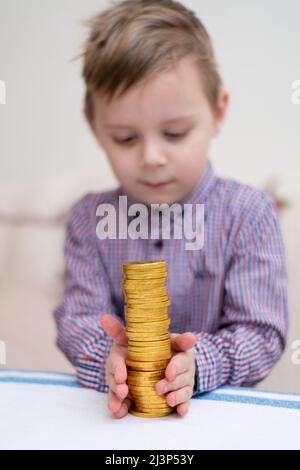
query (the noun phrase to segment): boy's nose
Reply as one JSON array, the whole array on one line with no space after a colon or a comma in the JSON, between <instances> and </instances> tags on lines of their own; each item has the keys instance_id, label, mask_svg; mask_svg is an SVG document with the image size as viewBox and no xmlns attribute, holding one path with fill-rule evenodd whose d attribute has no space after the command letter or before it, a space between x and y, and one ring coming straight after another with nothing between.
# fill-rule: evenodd
<instances>
[{"instance_id":1,"label":"boy's nose","mask_svg":"<svg viewBox=\"0 0 300 470\"><path fill-rule=\"evenodd\" d=\"M142 151L141 156L141 160L142 166L150 167L157 166L161 166L166 165L167 161L165 154L154 146L145 146Z\"/></svg>"}]
</instances>

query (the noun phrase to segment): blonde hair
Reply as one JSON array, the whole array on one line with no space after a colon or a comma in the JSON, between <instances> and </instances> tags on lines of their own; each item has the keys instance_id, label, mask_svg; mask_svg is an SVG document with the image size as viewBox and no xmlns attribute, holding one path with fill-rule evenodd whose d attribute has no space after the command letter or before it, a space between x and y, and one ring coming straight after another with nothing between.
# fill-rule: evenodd
<instances>
[{"instance_id":1,"label":"blonde hair","mask_svg":"<svg viewBox=\"0 0 300 470\"><path fill-rule=\"evenodd\" d=\"M82 73L86 86L85 102L84 107L86 114L93 118L93 111L92 92L103 92L109 102L116 94L121 95L138 83L151 78L160 72L167 71L176 65L180 59L189 56L193 57L201 75L205 94L213 111L216 110L219 92L222 85L222 81L218 71L211 40L204 26L192 11L188 9L182 4L173 0L125 0L112 3L112 7L84 21L83 24L90 28L90 34L83 47L83 53L76 58L83 56L84 60Z\"/></svg>"}]
</instances>

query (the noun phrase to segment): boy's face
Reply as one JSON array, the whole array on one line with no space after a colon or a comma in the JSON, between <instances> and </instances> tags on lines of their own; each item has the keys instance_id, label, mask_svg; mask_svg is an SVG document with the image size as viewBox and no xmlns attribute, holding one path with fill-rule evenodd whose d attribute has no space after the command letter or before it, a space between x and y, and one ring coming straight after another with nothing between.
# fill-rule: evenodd
<instances>
[{"instance_id":1,"label":"boy's face","mask_svg":"<svg viewBox=\"0 0 300 470\"><path fill-rule=\"evenodd\" d=\"M137 85L120 97L113 100L108 106L104 97L98 93L93 96L94 110L94 118L89 123L98 142L107 155L115 175L126 192L138 201L146 204L163 203L171 204L180 200L191 192L204 171L207 163L210 144L213 137L219 133L227 106L228 96L223 90L220 94L218 110L213 113L202 88L198 70L192 62L185 58L171 71L161 73L151 80Z\"/></svg>"}]
</instances>

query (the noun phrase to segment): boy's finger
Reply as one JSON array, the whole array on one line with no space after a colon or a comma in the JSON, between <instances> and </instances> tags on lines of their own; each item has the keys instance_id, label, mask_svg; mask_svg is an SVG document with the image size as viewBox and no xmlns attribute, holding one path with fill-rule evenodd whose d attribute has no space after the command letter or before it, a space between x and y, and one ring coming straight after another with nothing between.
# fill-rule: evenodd
<instances>
[{"instance_id":1,"label":"boy's finger","mask_svg":"<svg viewBox=\"0 0 300 470\"><path fill-rule=\"evenodd\" d=\"M185 372L175 377L177 378L171 382L167 380L165 379L164 379L158 382L155 387L156 390L159 395L167 393L170 391L178 390L181 388L190 384L190 378L191 374L189 372Z\"/></svg>"},{"instance_id":2,"label":"boy's finger","mask_svg":"<svg viewBox=\"0 0 300 470\"><path fill-rule=\"evenodd\" d=\"M183 372L187 372L190 367L190 361L191 359L184 354L186 353L177 353L171 358L165 371L165 376L167 380L171 382L175 380L176 376L185 373Z\"/></svg>"},{"instance_id":3,"label":"boy's finger","mask_svg":"<svg viewBox=\"0 0 300 470\"><path fill-rule=\"evenodd\" d=\"M177 405L176 409L178 414L181 416L183 416L187 414L189 406L189 400L188 402L182 403L178 405Z\"/></svg>"},{"instance_id":4,"label":"boy's finger","mask_svg":"<svg viewBox=\"0 0 300 470\"><path fill-rule=\"evenodd\" d=\"M186 386L179 390L175 391L172 392L167 395L166 400L169 405L173 407L181 403L188 401L191 397L193 393L193 390L191 386Z\"/></svg>"},{"instance_id":5,"label":"boy's finger","mask_svg":"<svg viewBox=\"0 0 300 470\"><path fill-rule=\"evenodd\" d=\"M119 320L113 316L108 314L104 314L100 319L100 323L102 327L109 336L118 344L122 346L126 346L128 343L128 339L125 333L125 328Z\"/></svg>"},{"instance_id":6,"label":"boy's finger","mask_svg":"<svg viewBox=\"0 0 300 470\"><path fill-rule=\"evenodd\" d=\"M107 369L108 374L111 373L114 377L117 384L120 384L125 383L127 376L127 369L124 358L119 354L113 352L112 351L110 360L108 364Z\"/></svg>"},{"instance_id":7,"label":"boy's finger","mask_svg":"<svg viewBox=\"0 0 300 470\"><path fill-rule=\"evenodd\" d=\"M114 414L117 419L118 417L118 419L123 417L126 416L131 405L131 400L128 398L126 398L123 402L119 410L115 413Z\"/></svg>"},{"instance_id":8,"label":"boy's finger","mask_svg":"<svg viewBox=\"0 0 300 470\"><path fill-rule=\"evenodd\" d=\"M108 399L108 406L109 408L112 413L116 413L120 408L122 404L123 400L119 400L115 393L111 390L109 390Z\"/></svg>"},{"instance_id":9,"label":"boy's finger","mask_svg":"<svg viewBox=\"0 0 300 470\"><path fill-rule=\"evenodd\" d=\"M118 399L123 400L127 397L128 393L128 385L124 383L122 384L117 384L113 375L112 374L108 374L107 381L108 384L110 389L115 393Z\"/></svg>"},{"instance_id":10,"label":"boy's finger","mask_svg":"<svg viewBox=\"0 0 300 470\"><path fill-rule=\"evenodd\" d=\"M197 341L197 337L192 333L188 332L186 332L182 334L171 334L171 347L173 351L186 351L194 346Z\"/></svg>"}]
</instances>

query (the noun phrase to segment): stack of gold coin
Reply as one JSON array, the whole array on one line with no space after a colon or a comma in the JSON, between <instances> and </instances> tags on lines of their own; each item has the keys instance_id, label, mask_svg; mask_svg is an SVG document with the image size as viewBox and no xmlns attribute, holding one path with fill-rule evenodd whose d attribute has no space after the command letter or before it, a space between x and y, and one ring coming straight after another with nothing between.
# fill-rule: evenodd
<instances>
[{"instance_id":1,"label":"stack of gold coin","mask_svg":"<svg viewBox=\"0 0 300 470\"><path fill-rule=\"evenodd\" d=\"M168 307L171 303L168 296L165 280L167 275L166 262L162 260L156 261L136 261L123 264L123 271L124 275L122 286L124 291L125 301L126 334L128 338L128 354L126 361L128 372L127 383L133 399L133 404L129 411L133 415L143 417L161 417L170 414L174 409L167 404L165 396L156 394L155 384L164 378L167 365L171 356L171 346L169 330L170 320L168 314Z\"/></svg>"}]
</instances>

